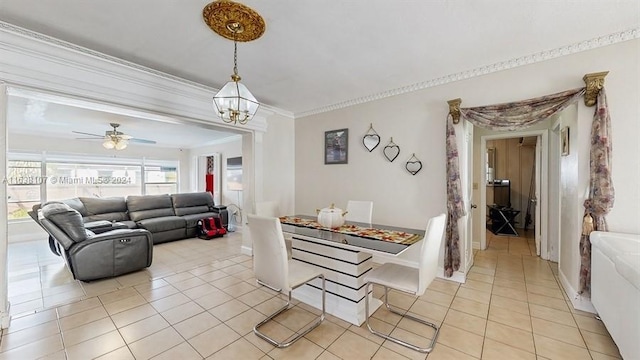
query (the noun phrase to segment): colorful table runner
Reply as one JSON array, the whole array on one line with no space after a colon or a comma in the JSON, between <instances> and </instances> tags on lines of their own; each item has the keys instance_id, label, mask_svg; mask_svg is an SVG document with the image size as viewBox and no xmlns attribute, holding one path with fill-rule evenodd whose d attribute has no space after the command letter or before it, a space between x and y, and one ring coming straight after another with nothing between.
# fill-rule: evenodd
<instances>
[{"instance_id":1,"label":"colorful table runner","mask_svg":"<svg viewBox=\"0 0 640 360\"><path fill-rule=\"evenodd\" d=\"M326 230L366 238L391 242L400 244L409 245L413 244L421 239L421 235L392 230L369 228L353 225L346 224L338 228L334 229L325 228L317 222L313 220L290 216L282 216L280 219L281 223L296 226L319 229Z\"/></svg>"}]
</instances>

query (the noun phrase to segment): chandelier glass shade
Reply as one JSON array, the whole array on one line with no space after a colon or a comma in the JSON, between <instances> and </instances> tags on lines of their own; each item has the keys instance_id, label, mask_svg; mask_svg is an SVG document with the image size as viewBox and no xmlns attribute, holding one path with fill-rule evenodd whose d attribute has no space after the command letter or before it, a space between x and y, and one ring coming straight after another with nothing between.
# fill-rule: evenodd
<instances>
[{"instance_id":1,"label":"chandelier glass shade","mask_svg":"<svg viewBox=\"0 0 640 360\"><path fill-rule=\"evenodd\" d=\"M244 125L253 118L259 108L260 104L244 84L240 83L241 78L238 74L237 61L237 41L245 42L254 40L260 37L265 31L264 19L254 10L242 4L227 0L217 0L205 6L203 10L203 18L205 22L214 32L223 37L234 41L234 61L233 74L230 81L225 84L213 97L213 102L219 116L224 122Z\"/></svg>"},{"instance_id":2,"label":"chandelier glass shade","mask_svg":"<svg viewBox=\"0 0 640 360\"><path fill-rule=\"evenodd\" d=\"M240 77L234 74L231 81L227 82L213 98L214 104L218 112L219 117L225 122L234 124L238 123L244 125L254 116L258 109L260 104L244 84L240 83Z\"/></svg>"}]
</instances>

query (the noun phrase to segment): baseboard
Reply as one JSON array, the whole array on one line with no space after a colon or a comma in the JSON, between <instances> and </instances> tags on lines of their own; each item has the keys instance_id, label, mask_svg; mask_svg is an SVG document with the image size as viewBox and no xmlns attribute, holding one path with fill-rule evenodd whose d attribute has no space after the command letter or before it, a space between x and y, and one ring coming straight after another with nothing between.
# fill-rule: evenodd
<instances>
[{"instance_id":1,"label":"baseboard","mask_svg":"<svg viewBox=\"0 0 640 360\"><path fill-rule=\"evenodd\" d=\"M597 312L595 308L591 302L590 297L584 296L578 293L578 291L573 288L564 274L560 269L559 272L559 276L561 284L566 293L569 298L574 309L596 314Z\"/></svg>"},{"instance_id":2,"label":"baseboard","mask_svg":"<svg viewBox=\"0 0 640 360\"><path fill-rule=\"evenodd\" d=\"M10 325L11 320L10 309L10 302L7 301L7 307L4 311L0 311L0 328L3 329L8 329Z\"/></svg>"},{"instance_id":3,"label":"baseboard","mask_svg":"<svg viewBox=\"0 0 640 360\"><path fill-rule=\"evenodd\" d=\"M241 247L241 253L245 255L251 256L253 255L252 251L252 247L247 246L243 245Z\"/></svg>"},{"instance_id":4,"label":"baseboard","mask_svg":"<svg viewBox=\"0 0 640 360\"><path fill-rule=\"evenodd\" d=\"M444 268L439 266L437 274L437 277L442 279L456 282L461 283L465 283L466 281L466 274L463 272L459 271L455 271L450 278L445 276Z\"/></svg>"},{"instance_id":5,"label":"baseboard","mask_svg":"<svg viewBox=\"0 0 640 360\"><path fill-rule=\"evenodd\" d=\"M478 240L477 242L472 242L472 249L475 249L480 250L481 248L481 244Z\"/></svg>"},{"instance_id":6,"label":"baseboard","mask_svg":"<svg viewBox=\"0 0 640 360\"><path fill-rule=\"evenodd\" d=\"M47 240L47 234L35 233L30 233L32 234L26 233L28 234L18 234L10 235L8 238L8 242L11 243L16 243L34 241L43 240Z\"/></svg>"}]
</instances>

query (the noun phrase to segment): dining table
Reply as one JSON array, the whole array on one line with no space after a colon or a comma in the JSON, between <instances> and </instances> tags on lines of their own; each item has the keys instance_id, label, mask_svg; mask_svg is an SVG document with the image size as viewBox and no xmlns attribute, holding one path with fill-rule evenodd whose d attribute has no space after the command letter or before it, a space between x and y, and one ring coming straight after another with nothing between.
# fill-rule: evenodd
<instances>
[{"instance_id":1,"label":"dining table","mask_svg":"<svg viewBox=\"0 0 640 360\"><path fill-rule=\"evenodd\" d=\"M296 261L300 261L318 268L324 273L326 280L326 312L357 326L362 325L366 319L365 296L370 297L370 312L373 313L383 303L374 297L371 290L367 291L364 280L367 273L374 269L373 254L378 254L396 257L414 247L419 247L426 231L379 224L371 224L348 222L336 229L325 228L315 221L317 217L305 215L280 216L282 228L285 238L291 240L292 248L291 258ZM319 309L321 308L321 300L322 284L320 279L316 279L292 291L293 298Z\"/></svg>"}]
</instances>

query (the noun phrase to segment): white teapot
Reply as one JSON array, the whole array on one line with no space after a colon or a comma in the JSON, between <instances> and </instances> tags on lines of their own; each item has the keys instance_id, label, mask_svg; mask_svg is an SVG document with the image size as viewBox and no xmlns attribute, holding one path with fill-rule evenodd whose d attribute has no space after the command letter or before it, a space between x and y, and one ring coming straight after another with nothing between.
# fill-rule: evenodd
<instances>
[{"instance_id":1,"label":"white teapot","mask_svg":"<svg viewBox=\"0 0 640 360\"><path fill-rule=\"evenodd\" d=\"M343 225L345 221L344 216L347 212L335 207L333 203L331 206L326 208L321 209L317 209L318 218L317 222L324 227L333 229L338 228Z\"/></svg>"}]
</instances>

